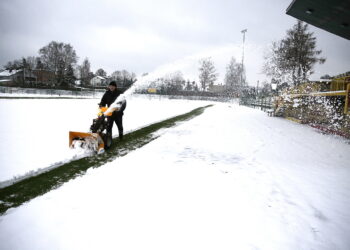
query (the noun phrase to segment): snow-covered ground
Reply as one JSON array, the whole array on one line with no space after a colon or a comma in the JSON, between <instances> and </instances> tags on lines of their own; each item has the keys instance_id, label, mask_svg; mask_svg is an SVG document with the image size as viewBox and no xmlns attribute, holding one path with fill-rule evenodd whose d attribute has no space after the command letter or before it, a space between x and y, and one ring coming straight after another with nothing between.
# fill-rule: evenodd
<instances>
[{"instance_id":1,"label":"snow-covered ground","mask_svg":"<svg viewBox=\"0 0 350 250\"><path fill-rule=\"evenodd\" d=\"M1 143L0 158L0 186L10 179L20 176L31 174L39 169L44 169L71 160L76 152L69 149L68 144L68 132L73 131L88 132L93 119L97 116L99 99L26 99L0 99L0 139ZM126 108L123 121L125 133L155 122L180 114L191 111L192 109L209 104L205 101L196 101L176 100L165 97L149 96L131 95L127 97L127 108ZM118 136L118 131L115 125L113 130L114 136Z\"/></svg>"},{"instance_id":2,"label":"snow-covered ground","mask_svg":"<svg viewBox=\"0 0 350 250\"><path fill-rule=\"evenodd\" d=\"M323 135L311 128L278 118L270 117L260 111L231 104L216 103L214 107L209 108L200 116L172 128L160 130L161 136L147 145L97 169L91 169L83 176L70 181L61 187L8 212L0 218L0 249L180 249L268 249L338 249L345 250L350 248L350 144L339 137ZM144 115L145 107L135 114ZM75 113L70 109L63 113Z\"/></svg>"}]
</instances>

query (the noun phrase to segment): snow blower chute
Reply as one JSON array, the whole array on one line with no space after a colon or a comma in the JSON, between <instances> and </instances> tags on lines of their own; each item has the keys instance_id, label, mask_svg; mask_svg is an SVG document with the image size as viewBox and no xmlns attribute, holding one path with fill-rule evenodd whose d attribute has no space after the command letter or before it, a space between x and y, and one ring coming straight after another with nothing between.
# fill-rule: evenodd
<instances>
[{"instance_id":1,"label":"snow blower chute","mask_svg":"<svg viewBox=\"0 0 350 250\"><path fill-rule=\"evenodd\" d=\"M118 111L123 103L121 102L117 102L119 103L113 104L108 108L106 107L101 107L98 113L97 118L93 119L93 123L90 127L90 132L77 132L69 131L69 146L72 148L77 148L77 147L93 151L98 153L102 153L106 149L110 147L112 143L112 134L106 132L108 121L108 117L110 117L114 111Z\"/></svg>"}]
</instances>

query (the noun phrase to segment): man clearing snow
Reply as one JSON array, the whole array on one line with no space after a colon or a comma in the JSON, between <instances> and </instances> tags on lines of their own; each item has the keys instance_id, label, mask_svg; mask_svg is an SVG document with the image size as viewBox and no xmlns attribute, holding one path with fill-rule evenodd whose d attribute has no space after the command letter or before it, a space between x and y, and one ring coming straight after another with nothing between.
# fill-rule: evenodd
<instances>
[{"instance_id":1,"label":"man clearing snow","mask_svg":"<svg viewBox=\"0 0 350 250\"><path fill-rule=\"evenodd\" d=\"M113 122L115 122L118 128L119 136L120 140L124 139L123 138L123 126L122 122L123 112L126 107L126 100L124 100L119 103L121 106L119 110L113 112L112 116L108 117L107 134L108 135L112 136L112 132ZM121 94L121 93L117 88L116 81L111 81L108 86L108 89L103 96L99 105L101 107L106 107L104 106L110 107L117 99Z\"/></svg>"}]
</instances>

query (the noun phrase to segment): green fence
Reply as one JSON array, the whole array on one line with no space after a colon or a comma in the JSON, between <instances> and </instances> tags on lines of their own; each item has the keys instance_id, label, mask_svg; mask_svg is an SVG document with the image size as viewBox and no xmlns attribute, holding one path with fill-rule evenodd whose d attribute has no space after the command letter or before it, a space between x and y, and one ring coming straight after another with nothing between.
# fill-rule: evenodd
<instances>
[{"instance_id":1,"label":"green fence","mask_svg":"<svg viewBox=\"0 0 350 250\"><path fill-rule=\"evenodd\" d=\"M273 109L273 98L271 97L267 97L263 98L241 98L239 104L242 105L260 109L264 111L267 111Z\"/></svg>"}]
</instances>

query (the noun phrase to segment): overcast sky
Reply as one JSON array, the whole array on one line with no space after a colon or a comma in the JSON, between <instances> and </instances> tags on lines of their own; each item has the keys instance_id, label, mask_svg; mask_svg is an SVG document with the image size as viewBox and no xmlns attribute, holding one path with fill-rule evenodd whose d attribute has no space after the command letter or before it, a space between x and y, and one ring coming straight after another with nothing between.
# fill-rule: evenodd
<instances>
[{"instance_id":1,"label":"overcast sky","mask_svg":"<svg viewBox=\"0 0 350 250\"><path fill-rule=\"evenodd\" d=\"M255 85L258 80L262 81L266 78L261 72L264 52L272 42L283 38L287 30L296 23L296 19L285 14L287 8L293 0L226 0L176 0L170 1L154 0L75 0L0 0L0 67L12 60L30 56L38 56L38 50L52 41L57 41L71 44L77 52L80 64L85 57L89 58L93 72L102 67L109 74L116 70L125 69L138 75L147 72L151 72L167 64L169 70L182 70L186 79L192 79L198 76L198 60L203 57L211 56L222 80L226 66L233 55L240 62L242 58L242 30L247 28L245 48L245 65L247 69L247 79L250 85ZM323 51L322 55L328 59L324 65L316 66L314 78L327 74L333 75L350 71L350 41L314 27L310 25L310 31L314 32L317 38L317 47Z\"/></svg>"}]
</instances>

